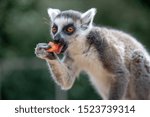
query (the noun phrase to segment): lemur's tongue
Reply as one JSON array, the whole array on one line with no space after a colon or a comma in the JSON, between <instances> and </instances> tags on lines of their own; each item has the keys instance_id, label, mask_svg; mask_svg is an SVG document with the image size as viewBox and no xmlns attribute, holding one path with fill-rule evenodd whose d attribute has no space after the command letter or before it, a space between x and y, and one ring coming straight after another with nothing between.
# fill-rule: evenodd
<instances>
[{"instance_id":1,"label":"lemur's tongue","mask_svg":"<svg viewBox=\"0 0 150 117\"><path fill-rule=\"evenodd\" d=\"M48 45L51 47L47 49L47 52L55 52L56 54L60 54L62 50L63 46L60 44L59 43L57 44L53 42L49 42Z\"/></svg>"}]
</instances>

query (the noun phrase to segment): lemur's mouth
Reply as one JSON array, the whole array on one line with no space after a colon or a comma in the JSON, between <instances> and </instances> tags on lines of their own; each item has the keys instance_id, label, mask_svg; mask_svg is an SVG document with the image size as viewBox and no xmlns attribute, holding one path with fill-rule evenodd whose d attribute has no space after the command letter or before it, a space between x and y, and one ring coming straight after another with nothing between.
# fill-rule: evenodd
<instances>
[{"instance_id":1,"label":"lemur's mouth","mask_svg":"<svg viewBox=\"0 0 150 117\"><path fill-rule=\"evenodd\" d=\"M66 43L58 43L54 42L57 46L57 50L55 51L54 52L58 54L62 54L67 50L68 46L68 44Z\"/></svg>"},{"instance_id":2,"label":"lemur's mouth","mask_svg":"<svg viewBox=\"0 0 150 117\"><path fill-rule=\"evenodd\" d=\"M60 51L60 53L64 53L67 49L68 48L68 44L66 43L60 44L62 47Z\"/></svg>"},{"instance_id":3,"label":"lemur's mouth","mask_svg":"<svg viewBox=\"0 0 150 117\"><path fill-rule=\"evenodd\" d=\"M62 39L58 41L54 40L54 43L58 45L59 45L58 51L57 54L61 54L65 52L66 51L68 47L68 43Z\"/></svg>"}]
</instances>

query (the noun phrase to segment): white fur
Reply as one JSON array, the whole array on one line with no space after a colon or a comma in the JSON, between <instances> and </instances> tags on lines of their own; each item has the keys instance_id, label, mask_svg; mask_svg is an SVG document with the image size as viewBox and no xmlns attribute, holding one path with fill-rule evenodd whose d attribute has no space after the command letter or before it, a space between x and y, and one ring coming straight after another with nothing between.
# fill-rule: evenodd
<instances>
[{"instance_id":1,"label":"white fur","mask_svg":"<svg viewBox=\"0 0 150 117\"><path fill-rule=\"evenodd\" d=\"M58 32L57 33L61 32L61 31L64 26L64 24L68 24L73 23L73 20L71 18L67 18L61 17L63 18L59 18L55 19L54 23L58 25Z\"/></svg>"},{"instance_id":2,"label":"white fur","mask_svg":"<svg viewBox=\"0 0 150 117\"><path fill-rule=\"evenodd\" d=\"M85 44L86 39L84 35L87 33L83 33L85 34L81 34L79 38L76 41L76 42L71 43L70 48L69 46L68 50L71 54L71 58L72 56L74 60L74 64L75 62L76 66L80 66L80 71L84 71L88 74L93 85L101 96L104 98L102 99L108 99L109 92L111 83L111 81L110 79L114 76L111 74L103 68L102 64L99 60L98 55L98 53L93 52L96 51L95 48L92 47L87 53L83 54L82 53L88 48ZM74 49L75 48L77 49Z\"/></svg>"},{"instance_id":3,"label":"white fur","mask_svg":"<svg viewBox=\"0 0 150 117\"><path fill-rule=\"evenodd\" d=\"M53 20L54 22L54 18L60 13L60 10L58 9L54 9L50 8L46 11L48 11L48 14L52 22Z\"/></svg>"},{"instance_id":4,"label":"white fur","mask_svg":"<svg viewBox=\"0 0 150 117\"><path fill-rule=\"evenodd\" d=\"M83 23L87 24L86 23L90 22L89 27L91 27L93 22L94 17L96 13L96 9L94 8L92 8L90 9L81 15L81 18L83 22Z\"/></svg>"}]
</instances>

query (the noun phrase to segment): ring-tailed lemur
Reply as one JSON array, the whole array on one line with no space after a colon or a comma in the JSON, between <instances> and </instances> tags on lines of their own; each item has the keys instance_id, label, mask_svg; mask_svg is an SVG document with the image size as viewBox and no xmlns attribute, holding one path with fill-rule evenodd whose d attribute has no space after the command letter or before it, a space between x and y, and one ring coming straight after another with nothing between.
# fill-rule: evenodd
<instances>
[{"instance_id":1,"label":"ring-tailed lemur","mask_svg":"<svg viewBox=\"0 0 150 117\"><path fill-rule=\"evenodd\" d=\"M90 80L96 89L103 99L150 99L150 57L145 49L136 39L129 35L121 31L106 28L102 27L93 26L93 20L97 9L93 8L84 13L72 10L62 11L55 9L49 8L48 12L51 22L51 34L55 42L60 44L64 47L61 52L65 55L61 62L55 53L49 53L45 50L49 45L45 43L40 43L36 46L35 51L36 56L47 61L51 73L53 78L56 82L62 89L66 90L71 88L76 78L81 71L85 71L90 76Z\"/></svg>"}]
</instances>

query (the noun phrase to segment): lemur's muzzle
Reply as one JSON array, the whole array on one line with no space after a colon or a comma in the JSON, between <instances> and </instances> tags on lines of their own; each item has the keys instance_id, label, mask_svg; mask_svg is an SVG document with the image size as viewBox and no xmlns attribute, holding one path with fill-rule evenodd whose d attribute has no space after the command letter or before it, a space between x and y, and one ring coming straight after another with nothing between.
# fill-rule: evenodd
<instances>
[{"instance_id":1,"label":"lemur's muzzle","mask_svg":"<svg viewBox=\"0 0 150 117\"><path fill-rule=\"evenodd\" d=\"M62 35L58 34L54 36L54 42L57 43L62 43L63 39L64 40L61 36Z\"/></svg>"},{"instance_id":2,"label":"lemur's muzzle","mask_svg":"<svg viewBox=\"0 0 150 117\"><path fill-rule=\"evenodd\" d=\"M61 53L65 52L68 46L68 45L64 38L62 38L60 34L56 34L58 35L54 36L54 43L61 44L59 45L63 46L61 52Z\"/></svg>"}]
</instances>

